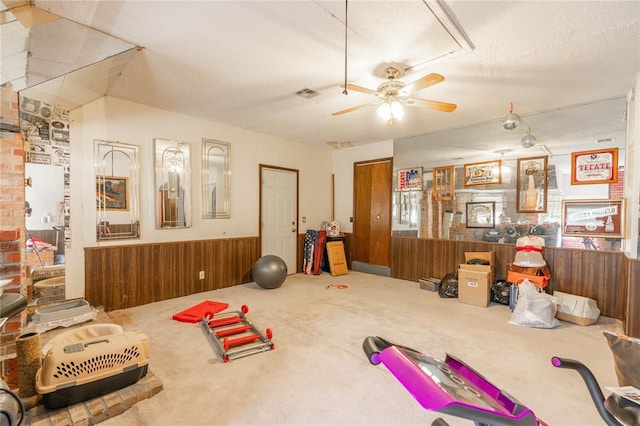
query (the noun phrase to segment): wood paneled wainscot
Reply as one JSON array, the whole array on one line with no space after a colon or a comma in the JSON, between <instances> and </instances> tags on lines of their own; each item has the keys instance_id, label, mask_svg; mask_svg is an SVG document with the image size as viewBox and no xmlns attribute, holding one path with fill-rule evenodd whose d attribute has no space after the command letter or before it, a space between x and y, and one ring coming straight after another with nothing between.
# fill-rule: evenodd
<instances>
[{"instance_id":1,"label":"wood paneled wainscot","mask_svg":"<svg viewBox=\"0 0 640 426\"><path fill-rule=\"evenodd\" d=\"M85 298L93 306L103 306L106 311L137 306L149 303L232 286L252 281L252 266L260 256L260 246L258 237L241 238L204 240L109 246L85 248ZM199 271L204 271L205 279L199 279Z\"/></svg>"},{"instance_id":2,"label":"wood paneled wainscot","mask_svg":"<svg viewBox=\"0 0 640 426\"><path fill-rule=\"evenodd\" d=\"M626 334L640 338L640 260L630 259L622 252L598 251L544 247L543 256L551 271L552 278L548 289L549 293L555 290L596 299L601 315L623 321ZM446 240L426 239L407 237L392 237L392 277L402 279L416 281L423 277L441 278L448 273L456 271L460 263L464 262L464 252L494 251L496 255L496 271L497 279L504 279L508 266L515 257L515 244Z\"/></svg>"}]
</instances>

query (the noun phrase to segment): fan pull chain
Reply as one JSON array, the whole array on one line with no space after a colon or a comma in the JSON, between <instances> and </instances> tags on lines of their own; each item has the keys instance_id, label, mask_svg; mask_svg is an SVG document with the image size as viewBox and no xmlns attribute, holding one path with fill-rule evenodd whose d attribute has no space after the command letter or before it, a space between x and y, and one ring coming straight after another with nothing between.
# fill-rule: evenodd
<instances>
[{"instance_id":1,"label":"fan pull chain","mask_svg":"<svg viewBox=\"0 0 640 426\"><path fill-rule=\"evenodd\" d=\"M347 51L348 43L347 45L348 23L348 0L345 0L345 37L344 60L344 74L345 78L343 94L348 96L347 83L347 63L348 59L347 56Z\"/></svg>"}]
</instances>

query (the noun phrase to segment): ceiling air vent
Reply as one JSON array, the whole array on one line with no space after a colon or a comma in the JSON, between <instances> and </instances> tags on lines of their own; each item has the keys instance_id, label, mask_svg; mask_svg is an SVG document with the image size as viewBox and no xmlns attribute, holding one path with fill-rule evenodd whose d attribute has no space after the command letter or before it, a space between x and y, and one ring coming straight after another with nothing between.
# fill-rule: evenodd
<instances>
[{"instance_id":1,"label":"ceiling air vent","mask_svg":"<svg viewBox=\"0 0 640 426\"><path fill-rule=\"evenodd\" d=\"M335 149L347 148L355 146L353 142L351 141L340 141L342 142L336 141L329 141L325 143L332 148Z\"/></svg>"},{"instance_id":2,"label":"ceiling air vent","mask_svg":"<svg viewBox=\"0 0 640 426\"><path fill-rule=\"evenodd\" d=\"M596 142L597 144L610 143L614 142L615 139L612 137L610 138L597 139Z\"/></svg>"},{"instance_id":3,"label":"ceiling air vent","mask_svg":"<svg viewBox=\"0 0 640 426\"><path fill-rule=\"evenodd\" d=\"M300 96L306 99L310 99L320 95L321 94L311 89L306 88L296 92L296 95Z\"/></svg>"}]
</instances>

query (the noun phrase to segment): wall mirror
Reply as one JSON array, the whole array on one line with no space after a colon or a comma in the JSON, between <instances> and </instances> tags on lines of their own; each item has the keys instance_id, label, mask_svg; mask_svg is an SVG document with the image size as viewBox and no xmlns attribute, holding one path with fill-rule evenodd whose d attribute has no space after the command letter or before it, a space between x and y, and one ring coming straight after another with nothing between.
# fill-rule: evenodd
<instances>
[{"instance_id":1,"label":"wall mirror","mask_svg":"<svg viewBox=\"0 0 640 426\"><path fill-rule=\"evenodd\" d=\"M535 233L545 239L545 246L619 251L624 249L624 240L606 235L594 237L578 237L564 234L561 225L563 217L562 206L564 200L603 199L619 199L623 195L626 137L626 99L618 98L524 116L520 128L510 132L503 129L500 120L394 141L394 168L423 167L423 190L402 192L394 182L392 235L428 238L515 243L519 237ZM572 152L589 152L595 149L619 149L617 165L619 178L615 183L580 185L572 185ZM465 186L465 170L470 163L495 162L500 162L500 183ZM444 198L439 196L438 172L445 168L450 171L454 196ZM475 206L490 206L491 218L479 226L469 214ZM531 148L522 147L521 140L530 127L539 141Z\"/></svg>"},{"instance_id":2,"label":"wall mirror","mask_svg":"<svg viewBox=\"0 0 640 426\"><path fill-rule=\"evenodd\" d=\"M156 211L156 225L158 229L179 228L191 227L190 178L190 145L184 142L162 139L154 139L155 165Z\"/></svg>"},{"instance_id":3,"label":"wall mirror","mask_svg":"<svg viewBox=\"0 0 640 426\"><path fill-rule=\"evenodd\" d=\"M55 264L58 275L57 282L45 280L32 287L27 293L30 298L30 303L60 300L65 298L64 276L66 265L65 255L69 226L69 216L65 208L65 202L68 198L69 166L45 164L25 163L25 174L28 184L25 188L25 217L26 235L26 262L30 269L29 274L36 268L48 268Z\"/></svg>"},{"instance_id":4,"label":"wall mirror","mask_svg":"<svg viewBox=\"0 0 640 426\"><path fill-rule=\"evenodd\" d=\"M99 140L95 140L96 188L96 236L98 241L106 240L139 238L140 234L139 217L139 154L137 146L124 143Z\"/></svg>"},{"instance_id":5,"label":"wall mirror","mask_svg":"<svg viewBox=\"0 0 640 426\"><path fill-rule=\"evenodd\" d=\"M230 218L230 190L229 186L230 176L230 143L206 139L203 139L202 152L202 182L203 218Z\"/></svg>"},{"instance_id":6,"label":"wall mirror","mask_svg":"<svg viewBox=\"0 0 640 426\"><path fill-rule=\"evenodd\" d=\"M69 111L34 98L20 96L19 109L20 129L25 141L24 149L25 173L25 196L26 260L28 267L27 293L30 303L36 304L65 299L66 294L65 277L66 261L65 252L70 246L71 239L70 228L70 186ZM44 273L46 269L52 274Z\"/></svg>"}]
</instances>

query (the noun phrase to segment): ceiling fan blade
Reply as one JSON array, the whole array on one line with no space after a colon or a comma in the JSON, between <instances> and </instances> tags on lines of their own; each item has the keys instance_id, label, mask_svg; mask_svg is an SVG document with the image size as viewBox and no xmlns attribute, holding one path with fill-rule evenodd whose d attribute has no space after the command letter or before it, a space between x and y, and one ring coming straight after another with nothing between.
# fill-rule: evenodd
<instances>
[{"instance_id":1,"label":"ceiling fan blade","mask_svg":"<svg viewBox=\"0 0 640 426\"><path fill-rule=\"evenodd\" d=\"M410 106L424 106L432 109L437 111L446 112L450 112L454 111L458 106L455 104L429 100L414 98L410 98L405 101L405 103Z\"/></svg>"},{"instance_id":2,"label":"ceiling fan blade","mask_svg":"<svg viewBox=\"0 0 640 426\"><path fill-rule=\"evenodd\" d=\"M363 109L367 107L376 105L379 103L368 103L370 104L365 104L354 107L349 108L347 109L332 113L333 116L336 116Z\"/></svg>"},{"instance_id":3,"label":"ceiling fan blade","mask_svg":"<svg viewBox=\"0 0 640 426\"><path fill-rule=\"evenodd\" d=\"M370 94L377 95L378 93L377 91L360 86L359 86L352 84L347 84L346 86L344 85L339 86L342 88L346 88L348 90Z\"/></svg>"},{"instance_id":4,"label":"ceiling fan blade","mask_svg":"<svg viewBox=\"0 0 640 426\"><path fill-rule=\"evenodd\" d=\"M444 77L442 75L435 73L431 73L405 86L401 91L407 94L415 93L420 90L444 81Z\"/></svg>"}]
</instances>

